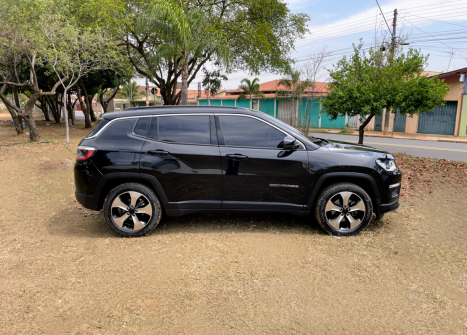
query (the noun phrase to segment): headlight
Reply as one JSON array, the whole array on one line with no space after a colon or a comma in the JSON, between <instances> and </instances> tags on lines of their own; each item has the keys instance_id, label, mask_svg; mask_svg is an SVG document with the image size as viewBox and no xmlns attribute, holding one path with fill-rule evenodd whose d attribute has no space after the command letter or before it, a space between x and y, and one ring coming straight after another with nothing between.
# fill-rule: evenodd
<instances>
[{"instance_id":1,"label":"headlight","mask_svg":"<svg viewBox=\"0 0 467 335\"><path fill-rule=\"evenodd\" d=\"M384 159L386 160L378 159L377 158L376 163L385 170L391 172L395 171L398 169L397 165L394 160L390 159Z\"/></svg>"}]
</instances>

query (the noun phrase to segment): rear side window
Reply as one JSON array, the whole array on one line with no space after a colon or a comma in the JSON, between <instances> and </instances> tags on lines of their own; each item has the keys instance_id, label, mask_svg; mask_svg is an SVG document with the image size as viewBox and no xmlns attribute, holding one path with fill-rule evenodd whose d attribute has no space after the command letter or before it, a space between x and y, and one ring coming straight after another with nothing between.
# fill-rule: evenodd
<instances>
[{"instance_id":1,"label":"rear side window","mask_svg":"<svg viewBox=\"0 0 467 335\"><path fill-rule=\"evenodd\" d=\"M109 121L110 120L104 119L97 125L97 127L92 130L87 136L87 137L91 137L93 136L103 128Z\"/></svg>"},{"instance_id":2,"label":"rear side window","mask_svg":"<svg viewBox=\"0 0 467 335\"><path fill-rule=\"evenodd\" d=\"M139 136L143 136L143 137L147 136L148 131L151 118L145 117L143 118L139 118L137 122L133 131L134 134Z\"/></svg>"},{"instance_id":3,"label":"rear side window","mask_svg":"<svg viewBox=\"0 0 467 335\"><path fill-rule=\"evenodd\" d=\"M162 116L158 117L157 127L158 129L157 134L153 134L158 140L162 141L192 144L211 144L210 127L209 115L201 115L187 116L183 115L181 116Z\"/></svg>"},{"instance_id":4,"label":"rear side window","mask_svg":"<svg viewBox=\"0 0 467 335\"><path fill-rule=\"evenodd\" d=\"M131 132L135 124L135 119L117 119L110 124L99 136L98 139L101 141L110 141L114 143L123 142L121 143L128 142L128 138L127 134L131 134Z\"/></svg>"},{"instance_id":5,"label":"rear side window","mask_svg":"<svg viewBox=\"0 0 467 335\"><path fill-rule=\"evenodd\" d=\"M225 145L229 146L250 147L273 148L278 148L286 135L277 129L263 122L253 118L240 116L219 116L224 137Z\"/></svg>"}]
</instances>

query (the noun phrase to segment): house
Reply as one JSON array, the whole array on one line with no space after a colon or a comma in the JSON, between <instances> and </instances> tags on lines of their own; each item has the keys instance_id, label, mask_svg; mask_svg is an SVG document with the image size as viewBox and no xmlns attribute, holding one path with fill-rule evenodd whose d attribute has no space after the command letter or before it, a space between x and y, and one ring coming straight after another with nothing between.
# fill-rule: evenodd
<instances>
[{"instance_id":1,"label":"house","mask_svg":"<svg viewBox=\"0 0 467 335\"><path fill-rule=\"evenodd\" d=\"M323 82L317 82L314 90L310 87L301 95L300 99L292 99L291 97L278 95L278 91L291 91L279 84L280 80L275 80L264 83L261 83L259 89L265 96L265 99L254 97L251 100L251 108L263 112L280 120L288 124L299 125L309 121L312 127L331 128L341 128L349 121L347 117L339 117L335 120L331 120L327 114L321 113L322 109L318 101L319 97L326 95L327 91L327 84ZM238 89L228 90L219 94L210 97L209 104L219 106L234 106L250 108L250 99L237 99L244 90ZM199 97L199 105L208 105L208 100L206 95Z\"/></svg>"},{"instance_id":2,"label":"house","mask_svg":"<svg viewBox=\"0 0 467 335\"><path fill-rule=\"evenodd\" d=\"M395 113L391 113L391 117L389 127L389 132L401 132L461 136L467 136L467 97L467 68L460 69L444 73L440 73L429 71L422 72L430 78L436 76L444 81L451 88L445 98L445 105L437 107L432 111L422 112L418 115L411 117L402 116L399 112ZM367 127L368 130L382 131L385 115L384 114L374 118Z\"/></svg>"}]
</instances>

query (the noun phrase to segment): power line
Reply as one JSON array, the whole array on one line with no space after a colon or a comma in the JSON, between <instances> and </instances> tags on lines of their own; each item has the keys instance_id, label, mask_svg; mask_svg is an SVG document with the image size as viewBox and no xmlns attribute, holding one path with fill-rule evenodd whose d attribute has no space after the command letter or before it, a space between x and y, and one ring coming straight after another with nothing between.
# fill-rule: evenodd
<instances>
[{"instance_id":1,"label":"power line","mask_svg":"<svg viewBox=\"0 0 467 335\"><path fill-rule=\"evenodd\" d=\"M462 1L460 2L464 2L464 0L452 0L454 1L449 1L441 3L431 4L427 5L423 5L414 7L409 7L404 9L408 9L417 8L417 9L422 7L437 6L442 4L444 5L448 3L457 2Z\"/></svg>"},{"instance_id":2,"label":"power line","mask_svg":"<svg viewBox=\"0 0 467 335\"><path fill-rule=\"evenodd\" d=\"M440 19L451 19L458 16L465 17L466 14L465 13L461 13L459 14L446 16L440 17L433 16L429 17L420 16L415 14L405 14L411 16L415 16L420 18L423 20L418 19L417 21L412 21L415 22L426 22L427 20L430 21L436 21L448 24L464 27L467 27L467 26L463 25L446 22L440 21Z\"/></svg>"},{"instance_id":3,"label":"power line","mask_svg":"<svg viewBox=\"0 0 467 335\"><path fill-rule=\"evenodd\" d=\"M378 0L376 0L376 2L384 19L384 21L385 21L389 31L391 32L391 29L390 29L385 17L383 12L382 11L382 10L378 2Z\"/></svg>"}]
</instances>

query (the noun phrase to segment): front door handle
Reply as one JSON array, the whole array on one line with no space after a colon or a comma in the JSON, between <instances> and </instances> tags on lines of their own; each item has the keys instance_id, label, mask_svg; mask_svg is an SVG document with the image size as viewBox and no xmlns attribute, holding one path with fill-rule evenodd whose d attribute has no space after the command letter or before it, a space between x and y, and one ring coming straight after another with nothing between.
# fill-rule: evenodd
<instances>
[{"instance_id":1,"label":"front door handle","mask_svg":"<svg viewBox=\"0 0 467 335\"><path fill-rule=\"evenodd\" d=\"M170 153L170 152L163 150L157 149L159 150L149 150L148 149L147 154L152 155L169 155Z\"/></svg>"},{"instance_id":2,"label":"front door handle","mask_svg":"<svg viewBox=\"0 0 467 335\"><path fill-rule=\"evenodd\" d=\"M248 159L248 156L247 156L240 154L227 154L225 157L228 159L236 161L239 161Z\"/></svg>"}]
</instances>

